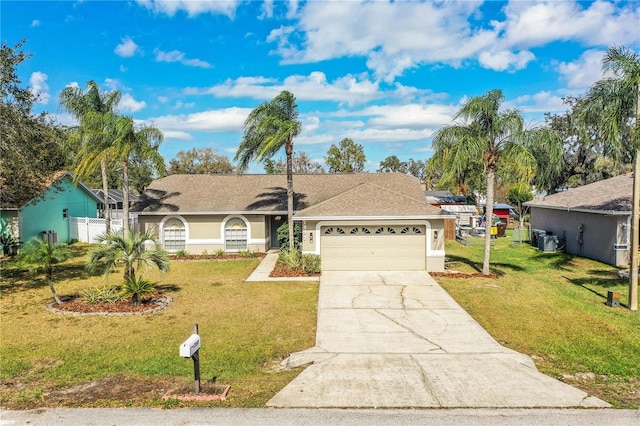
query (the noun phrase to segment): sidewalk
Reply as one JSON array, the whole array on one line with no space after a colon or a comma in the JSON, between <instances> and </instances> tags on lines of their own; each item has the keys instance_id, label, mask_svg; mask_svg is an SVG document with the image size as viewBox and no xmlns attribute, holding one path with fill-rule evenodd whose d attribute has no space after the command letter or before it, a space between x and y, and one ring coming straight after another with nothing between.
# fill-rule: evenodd
<instances>
[{"instance_id":1,"label":"sidewalk","mask_svg":"<svg viewBox=\"0 0 640 426\"><path fill-rule=\"evenodd\" d=\"M258 266L244 282L249 282L288 281L319 281L320 277L279 277L273 278L269 276L277 263L279 251L277 250L270 250Z\"/></svg>"}]
</instances>

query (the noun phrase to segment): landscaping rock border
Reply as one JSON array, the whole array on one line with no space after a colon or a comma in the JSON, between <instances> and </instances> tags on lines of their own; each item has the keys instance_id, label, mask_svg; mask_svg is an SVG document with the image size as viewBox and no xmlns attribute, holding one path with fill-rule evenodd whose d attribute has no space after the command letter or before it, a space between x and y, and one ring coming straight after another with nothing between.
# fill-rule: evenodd
<instances>
[{"instance_id":1,"label":"landscaping rock border","mask_svg":"<svg viewBox=\"0 0 640 426\"><path fill-rule=\"evenodd\" d=\"M143 315L155 313L165 309L173 300L171 296L167 295L162 295L161 298L154 299L151 303L152 303L158 306L144 311L134 312L78 312L61 310L56 308L56 303L54 302L47 304L46 307L50 312L57 314L77 316L124 316Z\"/></svg>"}]
</instances>

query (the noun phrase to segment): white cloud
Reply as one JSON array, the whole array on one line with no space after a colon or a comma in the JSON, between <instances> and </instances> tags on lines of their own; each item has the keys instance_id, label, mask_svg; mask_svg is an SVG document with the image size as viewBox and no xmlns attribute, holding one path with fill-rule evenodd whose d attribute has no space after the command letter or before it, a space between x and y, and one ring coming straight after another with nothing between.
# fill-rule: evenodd
<instances>
[{"instance_id":1,"label":"white cloud","mask_svg":"<svg viewBox=\"0 0 640 426\"><path fill-rule=\"evenodd\" d=\"M241 132L243 123L252 109L233 107L224 109L210 110L191 114L167 115L151 118L145 121L152 123L166 134L170 132L182 132L186 134L190 131L209 132Z\"/></svg>"},{"instance_id":2,"label":"white cloud","mask_svg":"<svg viewBox=\"0 0 640 426\"><path fill-rule=\"evenodd\" d=\"M201 14L224 15L233 17L238 6L241 2L240 0L185 0L137 0L138 3L157 14L165 14L169 16L173 16L179 12L185 12L190 18Z\"/></svg>"},{"instance_id":3,"label":"white cloud","mask_svg":"<svg viewBox=\"0 0 640 426\"><path fill-rule=\"evenodd\" d=\"M506 50L495 52L487 51L481 52L478 59L480 64L485 68L497 71L518 70L525 68L529 62L535 59L535 56L530 52L526 50L516 53Z\"/></svg>"},{"instance_id":4,"label":"white cloud","mask_svg":"<svg viewBox=\"0 0 640 426\"><path fill-rule=\"evenodd\" d=\"M548 91L542 91L531 95L522 95L512 100L506 101L503 105L508 108L516 108L521 111L524 115L534 115L538 117L542 114L547 113L562 112L568 109L561 97Z\"/></svg>"},{"instance_id":5,"label":"white cloud","mask_svg":"<svg viewBox=\"0 0 640 426\"><path fill-rule=\"evenodd\" d=\"M32 21L31 26L32 27L34 28L39 26L41 25L41 21L36 19Z\"/></svg>"},{"instance_id":6,"label":"white cloud","mask_svg":"<svg viewBox=\"0 0 640 426\"><path fill-rule=\"evenodd\" d=\"M117 45L114 51L118 56L125 57L131 57L135 55L139 50L138 45L129 37L127 37L122 39L121 43Z\"/></svg>"},{"instance_id":7,"label":"white cloud","mask_svg":"<svg viewBox=\"0 0 640 426\"><path fill-rule=\"evenodd\" d=\"M287 77L282 81L264 77L241 77L234 80L229 78L222 84L203 89L193 88L188 88L183 91L187 94L210 94L220 98L229 97L236 98L249 97L255 99L266 99L275 97L283 90L288 90L295 94L296 98L300 100L333 101L351 105L364 103L387 96L393 97L393 91L384 94L380 92L379 84L370 80L364 75L353 75L349 74L329 82L324 72L314 71L307 75L292 75ZM406 96L409 92L402 86L397 86L399 96ZM427 93L416 90L415 95Z\"/></svg>"},{"instance_id":8,"label":"white cloud","mask_svg":"<svg viewBox=\"0 0 640 426\"><path fill-rule=\"evenodd\" d=\"M50 98L49 89L47 82L46 82L48 78L47 74L38 71L31 73L29 81L30 91L37 99L37 103L47 104Z\"/></svg>"},{"instance_id":9,"label":"white cloud","mask_svg":"<svg viewBox=\"0 0 640 426\"><path fill-rule=\"evenodd\" d=\"M170 99L168 97L164 96L158 96L158 98L157 98L160 103L168 103Z\"/></svg>"},{"instance_id":10,"label":"white cloud","mask_svg":"<svg viewBox=\"0 0 640 426\"><path fill-rule=\"evenodd\" d=\"M271 18L273 15L274 1L272 0L264 0L261 6L261 14L259 17L259 19Z\"/></svg>"},{"instance_id":11,"label":"white cloud","mask_svg":"<svg viewBox=\"0 0 640 426\"><path fill-rule=\"evenodd\" d=\"M638 2L612 2L599 0L592 2L562 1L511 1L503 7L504 16L485 24L479 24L482 2L395 2L381 0L368 2L343 1L339 2L305 2L296 15L297 21L272 30L266 40L275 46L274 53L281 57L284 64L297 63L312 63L344 57L363 57L377 79L390 82L409 69L428 64L443 63L458 67L475 60L483 67L498 71L511 71L525 68L535 57L531 50L553 42L573 41L589 46L636 43L638 39L638 23L640 19L640 7Z\"/></svg>"},{"instance_id":12,"label":"white cloud","mask_svg":"<svg viewBox=\"0 0 640 426\"><path fill-rule=\"evenodd\" d=\"M206 68L210 68L213 66L205 61L198 59L185 59L185 53L178 50L170 51L166 52L155 48L154 52L156 56L155 58L157 62L162 62L173 63L178 62L184 65L194 67Z\"/></svg>"},{"instance_id":13,"label":"white cloud","mask_svg":"<svg viewBox=\"0 0 640 426\"><path fill-rule=\"evenodd\" d=\"M505 33L503 39L508 46L540 46L553 41L562 41L573 40L597 45L624 44L638 41L638 22L640 22L640 9L637 2L630 2L626 5L619 6L611 2L598 0L593 2L581 3L575 1L509 2L505 9L506 19L504 26Z\"/></svg>"},{"instance_id":14,"label":"white cloud","mask_svg":"<svg viewBox=\"0 0 640 426\"><path fill-rule=\"evenodd\" d=\"M142 101L136 101L131 94L125 93L127 94L123 94L119 104L119 109L125 112L136 112L141 110L146 107L146 102Z\"/></svg>"},{"instance_id":15,"label":"white cloud","mask_svg":"<svg viewBox=\"0 0 640 426\"><path fill-rule=\"evenodd\" d=\"M567 86L571 89L582 90L589 88L595 82L603 77L601 61L605 51L595 50L587 50L576 60L572 62L562 62L558 63L556 68L563 78L567 82Z\"/></svg>"}]
</instances>

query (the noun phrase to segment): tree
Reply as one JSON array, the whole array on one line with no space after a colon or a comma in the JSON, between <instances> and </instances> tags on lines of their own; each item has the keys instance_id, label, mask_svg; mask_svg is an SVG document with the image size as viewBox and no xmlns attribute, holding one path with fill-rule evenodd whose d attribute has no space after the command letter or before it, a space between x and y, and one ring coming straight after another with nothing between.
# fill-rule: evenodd
<instances>
[{"instance_id":1,"label":"tree","mask_svg":"<svg viewBox=\"0 0 640 426\"><path fill-rule=\"evenodd\" d=\"M109 113L105 116L110 116L114 123L115 129L112 133L116 136L111 147L106 151L108 156L118 161L121 167L123 182L122 188L123 192L123 227L125 234L129 232L129 195L130 191L129 172L129 164L134 153L140 159L149 161L153 164L155 169L162 175L165 171L165 167L164 160L158 151L160 145L163 139L163 135L160 130L152 126L146 126L136 129L132 118L119 116Z\"/></svg>"},{"instance_id":2,"label":"tree","mask_svg":"<svg viewBox=\"0 0 640 426\"><path fill-rule=\"evenodd\" d=\"M325 161L329 168L329 173L359 173L364 171L364 166L366 159L362 145L356 144L351 138L345 138L340 142L339 147L334 144L332 144L328 151Z\"/></svg>"},{"instance_id":3,"label":"tree","mask_svg":"<svg viewBox=\"0 0 640 426\"><path fill-rule=\"evenodd\" d=\"M512 205L519 218L519 227L522 229L524 225L525 208L523 204L533 199L531 189L528 184L523 183L519 183L510 187L507 193L507 200L510 205Z\"/></svg>"},{"instance_id":4,"label":"tree","mask_svg":"<svg viewBox=\"0 0 640 426\"><path fill-rule=\"evenodd\" d=\"M109 200L108 165L110 160L108 154L114 139L113 127L114 114L121 97L120 91L103 92L95 81L91 80L87 84L85 91L78 87L67 87L59 95L60 106L77 119L80 123L78 127L74 129L73 135L80 147L74 171L74 178L76 182L90 175L100 167L105 205L105 215L107 232L110 228Z\"/></svg>"},{"instance_id":5,"label":"tree","mask_svg":"<svg viewBox=\"0 0 640 426\"><path fill-rule=\"evenodd\" d=\"M292 169L294 174L320 174L325 173L325 171L321 164L311 159L308 154L302 151L293 153L292 164ZM264 165L264 169L267 174L282 174L286 173L286 161L280 159L276 160L270 159L266 159Z\"/></svg>"},{"instance_id":6,"label":"tree","mask_svg":"<svg viewBox=\"0 0 640 426\"><path fill-rule=\"evenodd\" d=\"M524 169L533 169L533 160L529 151L523 142L523 120L519 112L514 109L500 110L504 98L501 90L492 90L480 96L470 98L455 115L454 120L463 119L453 125L445 127L436 132L433 139L434 155L445 165L443 174L457 175L469 169L469 165L482 161L486 175L486 217L491 218L493 214L495 175L500 161L507 161ZM491 220L486 220L485 225L485 243L482 273L487 276L490 272Z\"/></svg>"},{"instance_id":7,"label":"tree","mask_svg":"<svg viewBox=\"0 0 640 426\"><path fill-rule=\"evenodd\" d=\"M70 258L73 254L65 244L54 244L37 237L33 237L23 247L21 253L21 262L31 268L35 273L42 272L44 273L51 292L57 304L63 304L55 289L53 279L54 265L58 264Z\"/></svg>"},{"instance_id":8,"label":"tree","mask_svg":"<svg viewBox=\"0 0 640 426\"><path fill-rule=\"evenodd\" d=\"M284 147L286 156L288 222L290 241L293 241L293 207L294 199L292 162L293 152L293 140L301 131L302 124L298 119L298 108L294 94L287 91L283 91L273 99L258 106L250 113L244 123L244 133L234 160L238 161L237 172L241 173L245 171L252 160L262 162L271 158Z\"/></svg>"},{"instance_id":9,"label":"tree","mask_svg":"<svg viewBox=\"0 0 640 426\"><path fill-rule=\"evenodd\" d=\"M17 75L17 67L30 57L21 49L25 43L24 39L13 48L3 43L0 50L0 205L10 207L18 207L42 193L48 179L55 172L66 168L72 156L67 150L66 137L62 128L54 123L48 114L33 114L32 109L38 98L26 88L21 87L21 82Z\"/></svg>"},{"instance_id":10,"label":"tree","mask_svg":"<svg viewBox=\"0 0 640 426\"><path fill-rule=\"evenodd\" d=\"M604 144L604 149L616 160L620 160L624 153L625 149L633 154L634 159L633 208L632 215L629 299L629 309L637 311L638 259L638 247L640 243L640 99L640 55L627 47L613 46L607 50L602 60L603 71L612 73L612 77L603 79L595 83L584 98L585 102L579 112L583 127L594 126L598 129L597 135Z\"/></svg>"},{"instance_id":11,"label":"tree","mask_svg":"<svg viewBox=\"0 0 640 426\"><path fill-rule=\"evenodd\" d=\"M145 266L147 270L155 266L161 273L168 272L170 264L167 252L160 248L154 235L149 232L123 234L113 231L108 231L97 238L97 245L90 253L86 268L91 274L101 274L108 275L122 264L124 268L123 275L125 286L135 286L141 282L140 278L136 277L136 270L140 271L140 267ZM138 302L136 295L133 300L134 304ZM151 243L154 247L147 247Z\"/></svg>"},{"instance_id":12,"label":"tree","mask_svg":"<svg viewBox=\"0 0 640 426\"><path fill-rule=\"evenodd\" d=\"M380 162L378 172L393 172L406 173L408 169L408 165L406 162L402 162L397 156L391 155Z\"/></svg>"},{"instance_id":13,"label":"tree","mask_svg":"<svg viewBox=\"0 0 640 426\"><path fill-rule=\"evenodd\" d=\"M217 154L214 148L206 147L204 148L195 148L185 151L179 151L174 158L169 163L168 174L230 174L235 172L234 168L227 156Z\"/></svg>"}]
</instances>

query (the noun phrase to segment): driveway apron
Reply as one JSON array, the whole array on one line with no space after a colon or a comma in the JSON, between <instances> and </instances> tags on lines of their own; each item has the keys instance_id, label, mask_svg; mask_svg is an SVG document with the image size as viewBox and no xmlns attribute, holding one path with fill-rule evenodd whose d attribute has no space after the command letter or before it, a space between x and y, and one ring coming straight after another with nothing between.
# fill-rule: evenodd
<instances>
[{"instance_id":1,"label":"driveway apron","mask_svg":"<svg viewBox=\"0 0 640 426\"><path fill-rule=\"evenodd\" d=\"M606 403L584 392L538 372L531 358L500 345L425 272L323 272L320 282L316 346L305 351L293 354L284 362L288 368L309 364L303 372L269 401L267 405L274 407L370 407L387 408L412 407L607 407Z\"/></svg>"}]
</instances>

